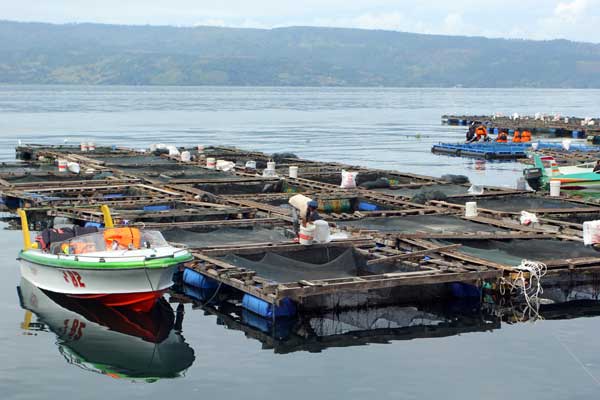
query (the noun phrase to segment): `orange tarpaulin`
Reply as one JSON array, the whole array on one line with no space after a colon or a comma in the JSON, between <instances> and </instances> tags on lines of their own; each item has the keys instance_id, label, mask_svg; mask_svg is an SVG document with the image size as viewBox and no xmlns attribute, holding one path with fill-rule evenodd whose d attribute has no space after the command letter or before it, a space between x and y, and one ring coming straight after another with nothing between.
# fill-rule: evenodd
<instances>
[{"instance_id":1,"label":"orange tarpaulin","mask_svg":"<svg viewBox=\"0 0 600 400\"><path fill-rule=\"evenodd\" d=\"M139 249L141 242L141 233L139 229L135 228L109 228L104 231L104 238L106 245L107 249L115 249L115 242L117 249L127 249L132 248Z\"/></svg>"}]
</instances>

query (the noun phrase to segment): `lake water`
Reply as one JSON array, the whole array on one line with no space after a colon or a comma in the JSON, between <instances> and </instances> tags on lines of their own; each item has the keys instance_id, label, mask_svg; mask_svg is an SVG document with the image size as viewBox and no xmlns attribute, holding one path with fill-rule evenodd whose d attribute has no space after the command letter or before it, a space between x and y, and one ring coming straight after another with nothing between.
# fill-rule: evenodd
<instances>
[{"instance_id":1,"label":"lake water","mask_svg":"<svg viewBox=\"0 0 600 400\"><path fill-rule=\"evenodd\" d=\"M274 332L260 334L260 323L247 316L242 325L185 304L181 333L167 330L168 338L153 350L141 339L116 339L136 325L124 316L95 316L105 324L95 324L93 311L76 313L30 288L22 290L23 301L41 311L45 331L21 330L24 315L16 289L20 281L16 256L21 243L20 232L2 230L0 253L6 267L0 285L0 393L2 399L41 399L78 398L85 399L238 398L337 399L510 398L581 399L596 398L600 388L600 317L557 319L526 323L489 325L478 310L465 321L463 311L394 309L336 316L306 323L291 334ZM597 116L600 90L505 90L353 88L241 88L0 86L0 160L13 160L16 141L43 143L75 143L91 139L100 144L142 147L158 142L181 145L222 144L269 152L292 151L305 158L336 161L437 176L447 173L463 173L479 184L514 185L521 168L517 163L487 163L430 154L433 142L463 140L465 128L441 126L440 115L448 113L489 114L496 112L530 114L541 112L581 116ZM152 371L154 378L133 379L125 368L107 374L94 373L116 358L140 371ZM382 329L381 335L368 336L364 326ZM354 325L362 326L361 334L343 336ZM327 338L336 332L342 336L336 342ZM246 326L246 334L234 327ZM447 330L433 328L448 325Z\"/></svg>"}]
</instances>

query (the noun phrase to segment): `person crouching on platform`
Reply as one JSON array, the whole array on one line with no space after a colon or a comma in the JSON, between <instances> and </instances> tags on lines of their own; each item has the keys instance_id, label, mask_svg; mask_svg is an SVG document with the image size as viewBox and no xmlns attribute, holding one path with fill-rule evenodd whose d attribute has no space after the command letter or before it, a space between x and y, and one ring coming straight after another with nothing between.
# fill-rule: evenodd
<instances>
[{"instance_id":1,"label":"person crouching on platform","mask_svg":"<svg viewBox=\"0 0 600 400\"><path fill-rule=\"evenodd\" d=\"M306 215L302 220L302 226L306 227L307 224L322 219L319 214L317 210L318 206L318 202L314 200L313 200L309 202L308 201Z\"/></svg>"}]
</instances>

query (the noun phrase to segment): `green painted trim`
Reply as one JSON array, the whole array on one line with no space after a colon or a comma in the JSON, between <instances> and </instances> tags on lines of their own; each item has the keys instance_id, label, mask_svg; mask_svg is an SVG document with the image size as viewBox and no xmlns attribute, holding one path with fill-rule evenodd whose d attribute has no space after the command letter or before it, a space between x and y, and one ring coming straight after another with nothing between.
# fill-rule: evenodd
<instances>
[{"instance_id":1,"label":"green painted trim","mask_svg":"<svg viewBox=\"0 0 600 400\"><path fill-rule=\"evenodd\" d=\"M193 256L189 253L176 257L165 257L150 259L143 261L113 262L86 262L70 260L60 258L54 259L40 256L34 253L30 250L20 252L19 257L27 261L45 266L64 268L89 269L100 269L105 270L124 269L147 268L166 268L178 264L193 260Z\"/></svg>"}]
</instances>

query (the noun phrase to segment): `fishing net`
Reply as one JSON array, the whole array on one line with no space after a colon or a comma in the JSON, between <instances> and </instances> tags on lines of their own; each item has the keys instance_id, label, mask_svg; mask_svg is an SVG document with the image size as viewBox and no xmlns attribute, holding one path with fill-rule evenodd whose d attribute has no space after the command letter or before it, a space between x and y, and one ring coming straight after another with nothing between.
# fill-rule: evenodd
<instances>
[{"instance_id":1,"label":"fishing net","mask_svg":"<svg viewBox=\"0 0 600 400\"><path fill-rule=\"evenodd\" d=\"M527 196L503 196L505 197L491 198L487 199L481 198L475 200L479 208L491 209L500 211L519 212L523 210L527 210L549 208L569 209L570 208L586 208L586 206L582 204L570 202L558 199L542 198ZM448 201L458 204L462 204L468 200L463 198L461 199L451 199Z\"/></svg>"},{"instance_id":2,"label":"fishing net","mask_svg":"<svg viewBox=\"0 0 600 400\"><path fill-rule=\"evenodd\" d=\"M235 182L216 184L208 183L210 184L199 184L195 185L196 188L218 195L232 195L247 194L270 193L281 193L283 190L283 181L267 181L265 182L249 182L247 183Z\"/></svg>"},{"instance_id":3,"label":"fishing net","mask_svg":"<svg viewBox=\"0 0 600 400\"><path fill-rule=\"evenodd\" d=\"M431 185L409 188L400 188L396 189L392 188L387 188L371 189L379 192L398 196L402 196L410 198L420 195L433 192L438 192L443 194L446 196L467 194L468 187L457 184L434 184L436 185Z\"/></svg>"},{"instance_id":4,"label":"fishing net","mask_svg":"<svg viewBox=\"0 0 600 400\"><path fill-rule=\"evenodd\" d=\"M351 248L309 248L300 251L283 253L266 252L256 255L247 255L243 256L232 254L222 257L223 260L233 265L255 271L262 277L277 282L292 282L302 280L312 280L351 277L356 276L365 264L364 259Z\"/></svg>"},{"instance_id":5,"label":"fishing net","mask_svg":"<svg viewBox=\"0 0 600 400\"><path fill-rule=\"evenodd\" d=\"M547 239L534 239L528 240L514 239L516 240L501 241L497 240L463 241L460 251L484 259L502 264L515 265L519 265L523 259L542 261L586 257L600 257L600 253L578 242ZM456 243L460 241L444 241L444 243Z\"/></svg>"},{"instance_id":6,"label":"fishing net","mask_svg":"<svg viewBox=\"0 0 600 400\"><path fill-rule=\"evenodd\" d=\"M229 228L207 229L206 230L174 228L161 231L167 241L184 244L190 247L197 248L202 248L215 246L239 244L239 245L259 243L279 243L291 240L285 228L277 227L271 229L260 227L251 227L247 228Z\"/></svg>"},{"instance_id":7,"label":"fishing net","mask_svg":"<svg viewBox=\"0 0 600 400\"><path fill-rule=\"evenodd\" d=\"M341 221L337 222L337 226L349 226L369 230L378 230L384 232L391 232L412 233L421 232L436 233L459 232L496 232L503 231L503 229L462 219L458 217L450 215L413 215L415 216L391 217L382 217L366 218L354 221Z\"/></svg>"}]
</instances>

